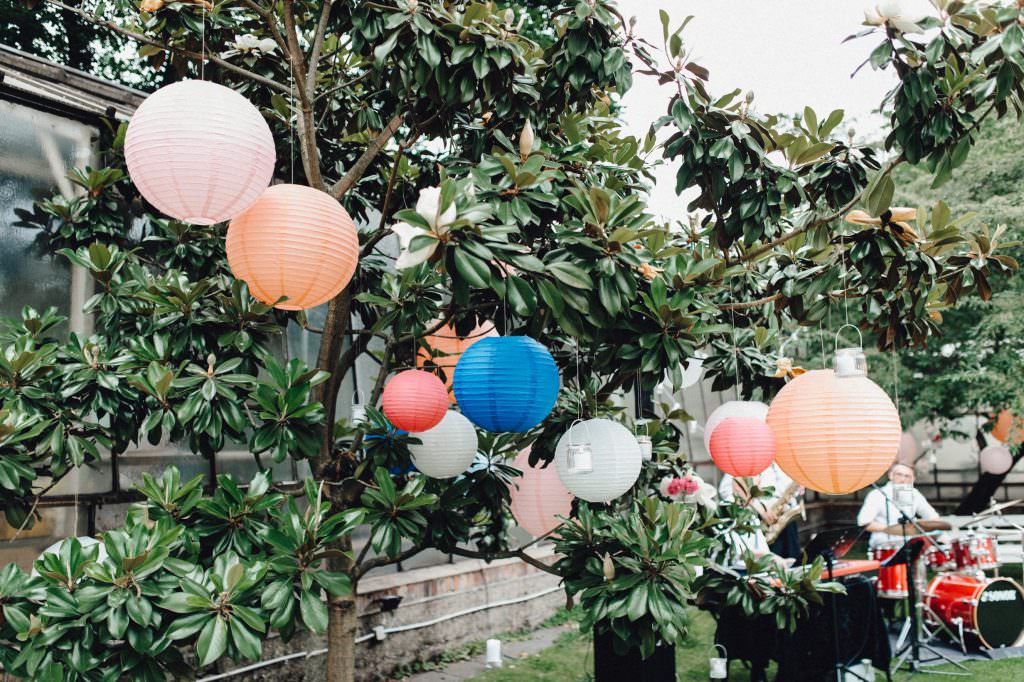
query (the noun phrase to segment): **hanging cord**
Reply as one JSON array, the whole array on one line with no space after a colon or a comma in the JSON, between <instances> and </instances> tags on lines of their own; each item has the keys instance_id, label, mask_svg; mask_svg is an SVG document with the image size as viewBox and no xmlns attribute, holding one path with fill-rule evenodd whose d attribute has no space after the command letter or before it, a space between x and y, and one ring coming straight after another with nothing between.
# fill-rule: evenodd
<instances>
[{"instance_id":1,"label":"hanging cord","mask_svg":"<svg viewBox=\"0 0 1024 682\"><path fill-rule=\"evenodd\" d=\"M289 125L290 163L290 181L293 185L295 181L295 124L293 124L293 118L295 110L295 102L294 65L291 58L288 58L289 70L289 86L290 100L288 124Z\"/></svg>"},{"instance_id":2,"label":"hanging cord","mask_svg":"<svg viewBox=\"0 0 1024 682\"><path fill-rule=\"evenodd\" d=\"M578 416L581 420L583 416L583 389L580 377L580 356L579 343L578 339L574 337L576 369L576 378L578 393Z\"/></svg>"},{"instance_id":3,"label":"hanging cord","mask_svg":"<svg viewBox=\"0 0 1024 682\"><path fill-rule=\"evenodd\" d=\"M730 281L728 288L729 309L732 341L732 348L734 359L734 367L736 383L735 387L736 399L740 400L739 388L741 381L738 353L738 349L737 332L735 320L735 311L733 305L733 296L732 285Z\"/></svg>"},{"instance_id":4,"label":"hanging cord","mask_svg":"<svg viewBox=\"0 0 1024 682\"><path fill-rule=\"evenodd\" d=\"M843 289L843 296L845 319L845 324L850 325L848 299L848 274L845 256L845 236L840 226L841 263L842 265Z\"/></svg>"},{"instance_id":5,"label":"hanging cord","mask_svg":"<svg viewBox=\"0 0 1024 682\"><path fill-rule=\"evenodd\" d=\"M826 368L827 364L826 359L826 354L824 336L823 325L819 320L819 339L821 348L821 352L822 368Z\"/></svg>"},{"instance_id":6,"label":"hanging cord","mask_svg":"<svg viewBox=\"0 0 1024 682\"><path fill-rule=\"evenodd\" d=\"M206 12L204 3L200 3L201 9L201 51L200 74L200 80L205 80L206 43L205 40L205 26Z\"/></svg>"}]
</instances>

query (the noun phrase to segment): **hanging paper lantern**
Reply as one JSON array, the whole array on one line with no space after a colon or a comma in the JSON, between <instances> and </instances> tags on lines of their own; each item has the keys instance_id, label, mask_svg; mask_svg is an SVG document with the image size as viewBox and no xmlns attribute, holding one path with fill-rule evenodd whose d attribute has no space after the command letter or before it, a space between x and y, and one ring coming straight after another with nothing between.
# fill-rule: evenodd
<instances>
[{"instance_id":1,"label":"hanging paper lantern","mask_svg":"<svg viewBox=\"0 0 1024 682\"><path fill-rule=\"evenodd\" d=\"M1008 473L1013 465L1013 456L1008 448L1002 445L989 445L981 450L979 457L980 468L983 473L1002 475Z\"/></svg>"},{"instance_id":2,"label":"hanging paper lantern","mask_svg":"<svg viewBox=\"0 0 1024 682\"><path fill-rule=\"evenodd\" d=\"M233 275L247 283L253 296L267 304L273 304L282 297L288 298L275 306L284 310L308 309L329 301L347 286L356 268L359 250L357 231L351 217L340 204L326 193L306 186L283 184L268 188L254 205L230 222L226 242L227 257Z\"/></svg>"},{"instance_id":3,"label":"hanging paper lantern","mask_svg":"<svg viewBox=\"0 0 1024 682\"><path fill-rule=\"evenodd\" d=\"M756 476L769 467L774 459L776 451L775 437L771 430L762 419L755 417L730 417L720 422L715 429L710 440L710 453L715 463L722 471L735 477Z\"/></svg>"},{"instance_id":4,"label":"hanging paper lantern","mask_svg":"<svg viewBox=\"0 0 1024 682\"><path fill-rule=\"evenodd\" d=\"M592 502L608 502L621 496L633 486L639 476L642 464L641 450L634 434L620 424L608 419L593 419L575 423L558 441L554 461L559 477L568 490L577 497ZM588 471L580 471L569 468L568 453L570 444L589 444L592 455L592 465Z\"/></svg>"},{"instance_id":5,"label":"hanging paper lantern","mask_svg":"<svg viewBox=\"0 0 1024 682\"><path fill-rule=\"evenodd\" d=\"M771 404L766 421L776 436L776 462L785 473L806 488L829 494L845 494L865 487L883 475L896 457L901 434L901 427L896 408L883 390L866 376L837 377L832 370L814 370L798 376L783 387Z\"/></svg>"},{"instance_id":6,"label":"hanging paper lantern","mask_svg":"<svg viewBox=\"0 0 1024 682\"><path fill-rule=\"evenodd\" d=\"M526 432L544 420L554 406L559 389L559 378L557 366L548 350L532 338L521 336L508 337L486 337L478 341L462 354L455 368L453 384L455 397L462 411L473 423L489 431L504 432Z\"/></svg>"},{"instance_id":7,"label":"hanging paper lantern","mask_svg":"<svg viewBox=\"0 0 1024 682\"><path fill-rule=\"evenodd\" d=\"M557 517L567 517L571 512L572 496L560 479L555 465L551 462L545 467L531 467L529 463L531 448L527 447L519 453L511 465L523 472L522 477L514 480L510 485L511 511L518 525L536 538L546 535L562 523Z\"/></svg>"},{"instance_id":8,"label":"hanging paper lantern","mask_svg":"<svg viewBox=\"0 0 1024 682\"><path fill-rule=\"evenodd\" d=\"M459 336L453 324L448 324L433 334L424 337L425 348L421 348L417 356L416 366L421 368L428 366L439 368L443 371L445 385L449 392L449 399L454 404L455 400L452 388L454 369L463 353L481 338L499 336L492 322L486 321L476 326L465 338Z\"/></svg>"},{"instance_id":9,"label":"hanging paper lantern","mask_svg":"<svg viewBox=\"0 0 1024 682\"><path fill-rule=\"evenodd\" d=\"M406 370L395 375L385 386L382 397L382 409L385 415L397 428L412 432L423 432L431 430L440 423L448 410L448 402L443 383L433 374L419 370Z\"/></svg>"},{"instance_id":10,"label":"hanging paper lantern","mask_svg":"<svg viewBox=\"0 0 1024 682\"><path fill-rule=\"evenodd\" d=\"M763 421L768 412L768 406L762 402L750 401L727 401L711 412L705 424L704 431L704 443L706 450L710 453L710 442L714 429L725 419L733 417L746 417L757 418Z\"/></svg>"},{"instance_id":11,"label":"hanging paper lantern","mask_svg":"<svg viewBox=\"0 0 1024 682\"><path fill-rule=\"evenodd\" d=\"M905 465L913 467L919 453L919 443L912 433L908 431L904 431L901 436L898 452L898 462Z\"/></svg>"},{"instance_id":12,"label":"hanging paper lantern","mask_svg":"<svg viewBox=\"0 0 1024 682\"><path fill-rule=\"evenodd\" d=\"M476 431L471 422L458 412L449 409L438 424L429 430L411 433L411 437L419 440L420 444L408 444L413 463L419 471L428 476L441 479L451 478L465 472L474 462L478 447L478 439Z\"/></svg>"},{"instance_id":13,"label":"hanging paper lantern","mask_svg":"<svg viewBox=\"0 0 1024 682\"><path fill-rule=\"evenodd\" d=\"M145 99L130 120L124 142L125 159L131 179L146 200L166 215L189 223L208 225L231 219L252 205L270 184L275 164L275 144L268 125L256 107L235 90L207 81L186 80L163 87Z\"/></svg>"},{"instance_id":14,"label":"hanging paper lantern","mask_svg":"<svg viewBox=\"0 0 1024 682\"><path fill-rule=\"evenodd\" d=\"M1008 445L1019 445L1024 443L1024 420L1015 417L1010 410L1004 409L998 415L992 430L992 436L998 440Z\"/></svg>"}]
</instances>

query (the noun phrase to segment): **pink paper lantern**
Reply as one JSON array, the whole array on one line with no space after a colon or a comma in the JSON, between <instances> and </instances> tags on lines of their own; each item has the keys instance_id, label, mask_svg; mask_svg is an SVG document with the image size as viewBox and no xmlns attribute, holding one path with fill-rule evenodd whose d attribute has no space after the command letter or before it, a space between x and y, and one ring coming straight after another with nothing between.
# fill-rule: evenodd
<instances>
[{"instance_id":1,"label":"pink paper lantern","mask_svg":"<svg viewBox=\"0 0 1024 682\"><path fill-rule=\"evenodd\" d=\"M913 467L919 453L919 443L912 433L908 431L904 431L901 436L900 441L897 461L902 464Z\"/></svg>"},{"instance_id":2,"label":"pink paper lantern","mask_svg":"<svg viewBox=\"0 0 1024 682\"><path fill-rule=\"evenodd\" d=\"M523 472L523 476L514 480L510 486L511 504L512 514L519 526L535 537L541 537L558 527L561 523L559 516L567 517L571 512L572 496L561 481L553 463L543 468L532 468L529 463L530 447L519 453L511 465Z\"/></svg>"},{"instance_id":3,"label":"pink paper lantern","mask_svg":"<svg viewBox=\"0 0 1024 682\"><path fill-rule=\"evenodd\" d=\"M443 382L434 374L420 370L407 370L397 374L385 386L382 397L382 409L385 415L397 428L411 432L423 432L432 429L442 421L449 407L447 392Z\"/></svg>"},{"instance_id":4,"label":"pink paper lantern","mask_svg":"<svg viewBox=\"0 0 1024 682\"><path fill-rule=\"evenodd\" d=\"M776 454L776 444L773 432L762 419L755 417L730 417L720 422L713 431L710 441L710 452L715 463L722 471L735 477L756 476L770 466Z\"/></svg>"},{"instance_id":5,"label":"pink paper lantern","mask_svg":"<svg viewBox=\"0 0 1024 682\"><path fill-rule=\"evenodd\" d=\"M286 296L276 307L285 310L298 310L311 308L331 300L347 286L357 268L359 253L358 234L352 218L334 198L322 191L302 185L280 184L266 189L255 204L231 221L226 237L226 249L229 265L235 277L246 282L253 296L265 303L272 304Z\"/></svg>"},{"instance_id":6,"label":"pink paper lantern","mask_svg":"<svg viewBox=\"0 0 1024 682\"><path fill-rule=\"evenodd\" d=\"M997 445L990 445L981 450L979 457L979 463L982 472L997 475L1003 475L1010 471L1013 465L1013 456L1008 448L1003 445L999 444Z\"/></svg>"},{"instance_id":7,"label":"pink paper lantern","mask_svg":"<svg viewBox=\"0 0 1024 682\"><path fill-rule=\"evenodd\" d=\"M126 162L131 179L146 200L166 215L189 223L208 225L231 219L254 203L270 183L275 165L275 144L268 125L256 107L235 90L207 81L186 80L164 87L147 97L132 117L127 130L124 147Z\"/></svg>"}]
</instances>

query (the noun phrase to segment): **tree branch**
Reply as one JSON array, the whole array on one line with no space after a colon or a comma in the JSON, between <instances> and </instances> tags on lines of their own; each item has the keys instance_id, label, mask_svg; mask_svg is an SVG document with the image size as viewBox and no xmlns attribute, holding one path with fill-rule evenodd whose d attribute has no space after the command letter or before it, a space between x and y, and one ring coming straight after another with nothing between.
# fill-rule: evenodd
<instances>
[{"instance_id":1,"label":"tree branch","mask_svg":"<svg viewBox=\"0 0 1024 682\"><path fill-rule=\"evenodd\" d=\"M518 558L540 570L560 577L564 577L559 571L552 566L534 557L521 548L519 549L500 552L487 553L455 547L450 550L450 553L469 558L481 559L487 561L505 558Z\"/></svg>"},{"instance_id":2,"label":"tree branch","mask_svg":"<svg viewBox=\"0 0 1024 682\"><path fill-rule=\"evenodd\" d=\"M306 80L306 67L298 40L298 35L293 12L293 0L284 0L283 9L290 66L300 107L300 115L298 119L297 131L300 141L300 152L306 177L310 185L323 191L327 189L319 168L319 153L316 136L316 126L313 119L312 94L305 86Z\"/></svg>"},{"instance_id":3,"label":"tree branch","mask_svg":"<svg viewBox=\"0 0 1024 682\"><path fill-rule=\"evenodd\" d=\"M305 87L309 97L312 98L315 89L318 67L327 25L334 0L324 0L321 16L313 38L311 52L308 64L308 73L306 79Z\"/></svg>"},{"instance_id":4,"label":"tree branch","mask_svg":"<svg viewBox=\"0 0 1024 682\"><path fill-rule=\"evenodd\" d=\"M404 121L404 114L397 114L389 122L347 172L330 190L331 195L339 199L357 183L374 159L393 136Z\"/></svg>"},{"instance_id":5,"label":"tree branch","mask_svg":"<svg viewBox=\"0 0 1024 682\"><path fill-rule=\"evenodd\" d=\"M59 0L44 0L49 4L62 8L75 14L91 24L107 29L141 43L149 45L199 61L206 60L238 75L278 91L288 93L289 89L287 86L233 64L218 57L208 54L204 55L190 50L169 45L143 35L125 29L112 22L94 17L92 14L78 8L70 6Z\"/></svg>"},{"instance_id":6,"label":"tree branch","mask_svg":"<svg viewBox=\"0 0 1024 682\"><path fill-rule=\"evenodd\" d=\"M425 546L420 546L407 549L400 553L394 558L390 558L386 556L375 557L364 563L360 560L354 569L356 582L362 577L371 570L378 567L400 562L411 557L428 548ZM371 543L367 540L367 547Z\"/></svg>"},{"instance_id":7,"label":"tree branch","mask_svg":"<svg viewBox=\"0 0 1024 682\"><path fill-rule=\"evenodd\" d=\"M780 293L775 293L775 294L751 301L725 304L719 306L719 310L731 311L748 309L779 300L784 296Z\"/></svg>"}]
</instances>

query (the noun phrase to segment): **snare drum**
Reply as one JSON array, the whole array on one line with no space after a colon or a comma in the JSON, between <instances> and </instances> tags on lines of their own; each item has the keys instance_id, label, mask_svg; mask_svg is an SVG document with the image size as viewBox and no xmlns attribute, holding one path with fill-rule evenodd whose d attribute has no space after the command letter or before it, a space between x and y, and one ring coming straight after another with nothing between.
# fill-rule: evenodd
<instances>
[{"instance_id":1,"label":"snare drum","mask_svg":"<svg viewBox=\"0 0 1024 682\"><path fill-rule=\"evenodd\" d=\"M902 599L908 596L907 566L903 564L886 567L878 568L877 590L880 597L891 599ZM889 543L870 549L870 558L876 561L883 562L895 554L899 549L902 543Z\"/></svg>"},{"instance_id":2,"label":"snare drum","mask_svg":"<svg viewBox=\"0 0 1024 682\"><path fill-rule=\"evenodd\" d=\"M993 569L999 566L997 555L997 542L993 536L983 533L972 533L953 539L952 549L958 571L972 571Z\"/></svg>"},{"instance_id":3,"label":"snare drum","mask_svg":"<svg viewBox=\"0 0 1024 682\"><path fill-rule=\"evenodd\" d=\"M952 573L946 573L933 578L925 592L926 618L934 623L937 619L948 626L955 632L959 630L974 637L983 648L995 648L1020 645L1024 640L1024 590L1015 582L1006 578L987 579Z\"/></svg>"}]
</instances>

